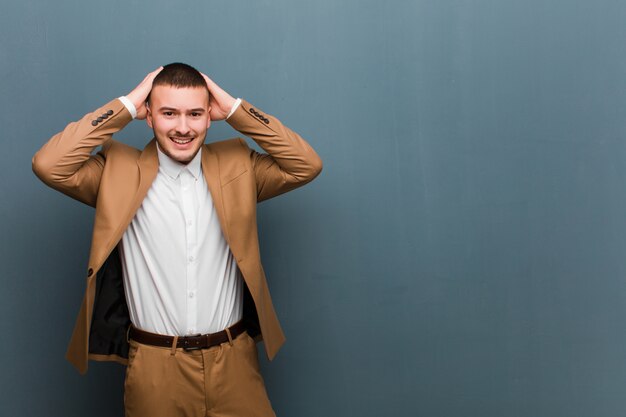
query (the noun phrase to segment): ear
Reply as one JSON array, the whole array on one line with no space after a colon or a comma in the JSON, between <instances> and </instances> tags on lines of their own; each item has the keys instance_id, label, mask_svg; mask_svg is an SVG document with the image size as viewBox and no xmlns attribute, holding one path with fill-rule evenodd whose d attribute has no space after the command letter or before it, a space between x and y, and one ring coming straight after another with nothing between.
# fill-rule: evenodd
<instances>
[{"instance_id":1,"label":"ear","mask_svg":"<svg viewBox=\"0 0 626 417\"><path fill-rule=\"evenodd\" d=\"M153 128L153 123L151 110L148 102L146 101L145 105L146 111L146 121L147 125L151 128Z\"/></svg>"},{"instance_id":2,"label":"ear","mask_svg":"<svg viewBox=\"0 0 626 417\"><path fill-rule=\"evenodd\" d=\"M208 113L209 117L207 119L207 124L206 128L209 129L211 122L211 118L210 114L211 110L211 106L209 106L208 109Z\"/></svg>"}]
</instances>

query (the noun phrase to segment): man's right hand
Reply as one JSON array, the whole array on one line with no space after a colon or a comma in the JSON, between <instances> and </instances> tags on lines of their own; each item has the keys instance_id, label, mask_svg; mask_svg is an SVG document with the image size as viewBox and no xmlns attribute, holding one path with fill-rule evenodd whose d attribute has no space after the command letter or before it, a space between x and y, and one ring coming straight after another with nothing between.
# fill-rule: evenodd
<instances>
[{"instance_id":1,"label":"man's right hand","mask_svg":"<svg viewBox=\"0 0 626 417\"><path fill-rule=\"evenodd\" d=\"M154 71L149 73L137 87L126 96L133 104L135 107L137 112L136 119L141 120L145 119L147 114L147 110L145 104L147 98L152 88L153 81L156 76L163 68L162 66Z\"/></svg>"}]
</instances>

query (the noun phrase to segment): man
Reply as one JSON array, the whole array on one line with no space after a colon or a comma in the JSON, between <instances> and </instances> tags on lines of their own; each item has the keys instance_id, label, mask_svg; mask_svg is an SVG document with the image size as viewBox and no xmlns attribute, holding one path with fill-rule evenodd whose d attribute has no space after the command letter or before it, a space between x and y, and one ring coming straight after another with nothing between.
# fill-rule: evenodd
<instances>
[{"instance_id":1,"label":"man","mask_svg":"<svg viewBox=\"0 0 626 417\"><path fill-rule=\"evenodd\" d=\"M272 360L285 339L274 311L260 259L256 220L256 203L301 186L319 175L323 164L313 149L297 134L277 120L242 100L233 98L205 75L185 64L174 63L151 72L131 93L112 101L57 133L33 156L33 170L44 183L96 209L85 295L66 357L82 373L86 372L88 359L117 361L128 365L125 384L126 416L274 416L259 371L255 341L264 340L267 356ZM156 137L141 151L113 140L111 136L135 119L145 119ZM252 138L266 153L255 152L239 138L204 145L204 139L212 121L224 120L241 133Z\"/></svg>"}]
</instances>

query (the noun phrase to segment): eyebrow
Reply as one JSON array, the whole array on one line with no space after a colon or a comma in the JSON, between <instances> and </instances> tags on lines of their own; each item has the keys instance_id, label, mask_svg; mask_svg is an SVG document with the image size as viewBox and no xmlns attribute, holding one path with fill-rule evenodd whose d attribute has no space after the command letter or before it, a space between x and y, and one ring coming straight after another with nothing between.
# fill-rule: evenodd
<instances>
[{"instance_id":1,"label":"eyebrow","mask_svg":"<svg viewBox=\"0 0 626 417\"><path fill-rule=\"evenodd\" d=\"M158 111L179 111L179 109L165 106L158 108ZM190 112L203 112L207 111L203 108L197 108L188 110Z\"/></svg>"}]
</instances>

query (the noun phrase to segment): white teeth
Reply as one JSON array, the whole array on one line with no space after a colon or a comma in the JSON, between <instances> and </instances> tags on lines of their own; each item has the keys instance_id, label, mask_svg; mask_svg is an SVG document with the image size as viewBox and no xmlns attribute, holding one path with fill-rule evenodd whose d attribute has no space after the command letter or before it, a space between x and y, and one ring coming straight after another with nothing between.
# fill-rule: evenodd
<instances>
[{"instance_id":1,"label":"white teeth","mask_svg":"<svg viewBox=\"0 0 626 417\"><path fill-rule=\"evenodd\" d=\"M188 139L182 139L169 138L173 141L178 144L184 144L188 143L192 141L192 138Z\"/></svg>"}]
</instances>

